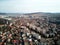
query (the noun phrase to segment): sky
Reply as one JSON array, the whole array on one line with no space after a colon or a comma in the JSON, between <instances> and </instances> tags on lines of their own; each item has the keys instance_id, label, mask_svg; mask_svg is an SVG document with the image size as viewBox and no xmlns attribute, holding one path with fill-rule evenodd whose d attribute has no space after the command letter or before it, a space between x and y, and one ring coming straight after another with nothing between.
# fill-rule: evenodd
<instances>
[{"instance_id":1,"label":"sky","mask_svg":"<svg viewBox=\"0 0 60 45\"><path fill-rule=\"evenodd\" d=\"M60 14L60 0L0 0L0 12L9 13L26 13L39 12L52 12L50 13L59 12Z\"/></svg>"}]
</instances>

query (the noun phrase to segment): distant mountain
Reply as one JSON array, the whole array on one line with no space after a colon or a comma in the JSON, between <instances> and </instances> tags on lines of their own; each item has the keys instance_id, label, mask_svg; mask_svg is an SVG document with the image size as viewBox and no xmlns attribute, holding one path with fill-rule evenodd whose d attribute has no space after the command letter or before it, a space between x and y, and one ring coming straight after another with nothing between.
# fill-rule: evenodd
<instances>
[{"instance_id":1,"label":"distant mountain","mask_svg":"<svg viewBox=\"0 0 60 45\"><path fill-rule=\"evenodd\" d=\"M0 15L3 15L14 16L26 15L36 15L47 16L59 16L60 18L60 13L48 13L40 12L36 12L34 13L0 13Z\"/></svg>"},{"instance_id":2,"label":"distant mountain","mask_svg":"<svg viewBox=\"0 0 60 45\"><path fill-rule=\"evenodd\" d=\"M38 12L34 13L28 13L23 15L36 15L47 16L59 16L60 18L60 13L47 13L41 12Z\"/></svg>"},{"instance_id":3,"label":"distant mountain","mask_svg":"<svg viewBox=\"0 0 60 45\"><path fill-rule=\"evenodd\" d=\"M6 15L6 13L0 13L0 15Z\"/></svg>"}]
</instances>

